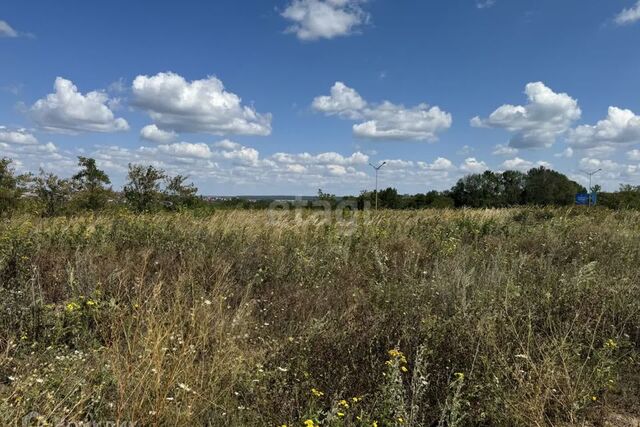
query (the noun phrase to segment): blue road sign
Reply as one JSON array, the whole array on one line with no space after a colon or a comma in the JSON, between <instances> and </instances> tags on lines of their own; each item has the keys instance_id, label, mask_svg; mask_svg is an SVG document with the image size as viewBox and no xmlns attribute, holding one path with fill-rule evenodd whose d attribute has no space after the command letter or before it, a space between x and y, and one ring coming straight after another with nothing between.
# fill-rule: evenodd
<instances>
[{"instance_id":1,"label":"blue road sign","mask_svg":"<svg viewBox=\"0 0 640 427\"><path fill-rule=\"evenodd\" d=\"M585 193L581 193L576 195L576 205L583 206L587 206L591 205L592 206L596 205L597 201L597 193L593 192L592 194Z\"/></svg>"},{"instance_id":2,"label":"blue road sign","mask_svg":"<svg viewBox=\"0 0 640 427\"><path fill-rule=\"evenodd\" d=\"M586 206L589 205L589 194L585 193L581 193L576 195L576 205L582 206Z\"/></svg>"}]
</instances>

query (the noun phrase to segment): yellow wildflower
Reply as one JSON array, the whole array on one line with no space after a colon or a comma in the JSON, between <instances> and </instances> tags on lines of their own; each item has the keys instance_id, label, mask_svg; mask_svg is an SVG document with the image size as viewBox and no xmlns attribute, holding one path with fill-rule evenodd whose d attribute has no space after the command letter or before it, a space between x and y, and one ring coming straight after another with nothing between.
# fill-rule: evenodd
<instances>
[{"instance_id":1,"label":"yellow wildflower","mask_svg":"<svg viewBox=\"0 0 640 427\"><path fill-rule=\"evenodd\" d=\"M345 400L343 399L339 401L339 404L345 408L349 408L349 403Z\"/></svg>"},{"instance_id":2,"label":"yellow wildflower","mask_svg":"<svg viewBox=\"0 0 640 427\"><path fill-rule=\"evenodd\" d=\"M315 388L313 388L312 387L311 392L315 397L320 397L324 396L324 393L321 391Z\"/></svg>"},{"instance_id":3,"label":"yellow wildflower","mask_svg":"<svg viewBox=\"0 0 640 427\"><path fill-rule=\"evenodd\" d=\"M402 366L401 369L401 371L406 373L407 371L408 373L408 369L404 366Z\"/></svg>"},{"instance_id":4,"label":"yellow wildflower","mask_svg":"<svg viewBox=\"0 0 640 427\"><path fill-rule=\"evenodd\" d=\"M405 356L402 352L396 349L392 349L388 351L389 356L393 359L397 359L402 363L407 363L406 357Z\"/></svg>"},{"instance_id":5,"label":"yellow wildflower","mask_svg":"<svg viewBox=\"0 0 640 427\"><path fill-rule=\"evenodd\" d=\"M378 425L377 421L374 420L372 423L372 427L378 427Z\"/></svg>"},{"instance_id":6,"label":"yellow wildflower","mask_svg":"<svg viewBox=\"0 0 640 427\"><path fill-rule=\"evenodd\" d=\"M315 422L311 419L308 419L304 421L304 423L305 427L316 427L316 426Z\"/></svg>"},{"instance_id":7,"label":"yellow wildflower","mask_svg":"<svg viewBox=\"0 0 640 427\"><path fill-rule=\"evenodd\" d=\"M80 308L79 304L78 304L75 302L70 302L65 306L65 310L68 312L72 312Z\"/></svg>"},{"instance_id":8,"label":"yellow wildflower","mask_svg":"<svg viewBox=\"0 0 640 427\"><path fill-rule=\"evenodd\" d=\"M337 412L337 416L339 417L343 417L346 415L342 412Z\"/></svg>"}]
</instances>

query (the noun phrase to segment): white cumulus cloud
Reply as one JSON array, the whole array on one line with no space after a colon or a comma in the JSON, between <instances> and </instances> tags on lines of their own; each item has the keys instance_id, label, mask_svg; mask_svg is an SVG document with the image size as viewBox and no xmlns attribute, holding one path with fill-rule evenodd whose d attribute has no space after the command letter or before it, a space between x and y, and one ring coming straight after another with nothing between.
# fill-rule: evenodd
<instances>
[{"instance_id":1,"label":"white cumulus cloud","mask_svg":"<svg viewBox=\"0 0 640 427\"><path fill-rule=\"evenodd\" d=\"M438 171L442 172L445 171L453 171L457 169L455 165L448 159L441 157L439 157L431 163L421 162L422 161L417 162L418 167L424 170L433 171Z\"/></svg>"},{"instance_id":2,"label":"white cumulus cloud","mask_svg":"<svg viewBox=\"0 0 640 427\"><path fill-rule=\"evenodd\" d=\"M604 160L593 158L586 157L581 159L579 163L579 167L583 170L588 171L593 171L598 169L602 169L605 172L619 173L623 168L624 165L619 164L616 162L609 159L604 159Z\"/></svg>"},{"instance_id":3,"label":"white cumulus cloud","mask_svg":"<svg viewBox=\"0 0 640 427\"><path fill-rule=\"evenodd\" d=\"M360 152L356 152L347 157L335 152L328 152L315 155L308 153L300 153L296 154L279 152L272 155L271 159L279 163L294 164L320 164L325 165L330 164L346 166L363 165L367 165L369 161L369 156Z\"/></svg>"},{"instance_id":4,"label":"white cumulus cloud","mask_svg":"<svg viewBox=\"0 0 640 427\"><path fill-rule=\"evenodd\" d=\"M30 117L42 128L48 131L68 133L89 132L110 132L125 131L129 129L129 125L125 119L115 117L113 111L109 108L110 99L107 94L101 91L93 91L83 95L71 81L57 76L54 85L54 92L35 102L29 110Z\"/></svg>"},{"instance_id":5,"label":"white cumulus cloud","mask_svg":"<svg viewBox=\"0 0 640 427\"><path fill-rule=\"evenodd\" d=\"M638 149L634 149L629 151L626 153L628 159L634 161L640 161L640 150Z\"/></svg>"},{"instance_id":6,"label":"white cumulus cloud","mask_svg":"<svg viewBox=\"0 0 640 427\"><path fill-rule=\"evenodd\" d=\"M518 149L512 147L507 145L501 144L497 144L494 148L493 155L506 156L513 156L517 154L518 153Z\"/></svg>"},{"instance_id":7,"label":"white cumulus cloud","mask_svg":"<svg viewBox=\"0 0 640 427\"><path fill-rule=\"evenodd\" d=\"M6 21L2 20L0 20L0 37L5 37L14 38L19 36L18 32L9 25Z\"/></svg>"},{"instance_id":8,"label":"white cumulus cloud","mask_svg":"<svg viewBox=\"0 0 640 427\"><path fill-rule=\"evenodd\" d=\"M167 144L161 145L157 147L158 151L173 156L187 158L196 158L207 159L212 156L212 152L207 144L201 143L177 142L179 143Z\"/></svg>"},{"instance_id":9,"label":"white cumulus cloud","mask_svg":"<svg viewBox=\"0 0 640 427\"><path fill-rule=\"evenodd\" d=\"M533 148L550 147L562 135L568 131L573 123L581 117L581 111L576 100L565 93L556 93L541 82L526 84L525 92L530 102L526 105L512 105L506 104L498 108L487 118L474 117L471 121L471 126L478 127L503 128L514 134L510 141L510 146L516 148Z\"/></svg>"},{"instance_id":10,"label":"white cumulus cloud","mask_svg":"<svg viewBox=\"0 0 640 427\"><path fill-rule=\"evenodd\" d=\"M285 32L293 33L301 40L330 39L351 34L370 19L368 15L360 6L367 0L293 0L282 13L283 17L292 22Z\"/></svg>"},{"instance_id":11,"label":"white cumulus cloud","mask_svg":"<svg viewBox=\"0 0 640 427\"><path fill-rule=\"evenodd\" d=\"M271 114L259 114L251 107L243 105L239 96L226 90L222 82L214 76L199 80L188 81L178 74L167 72L152 76L140 75L134 79L132 87L135 105L148 112L159 129L166 131L218 134L269 135L271 131Z\"/></svg>"},{"instance_id":12,"label":"white cumulus cloud","mask_svg":"<svg viewBox=\"0 0 640 427\"><path fill-rule=\"evenodd\" d=\"M501 166L503 169L510 170L514 170L518 171L525 172L533 168L542 166L546 168L551 168L552 166L550 163L543 161L534 162L528 161L518 157L504 161Z\"/></svg>"},{"instance_id":13,"label":"white cumulus cloud","mask_svg":"<svg viewBox=\"0 0 640 427\"><path fill-rule=\"evenodd\" d=\"M315 98L311 107L317 111L322 112L328 115L338 115L348 118L357 119L361 117L362 110L367 106L367 102L353 89L340 82L336 82L331 89L329 96L320 96Z\"/></svg>"},{"instance_id":14,"label":"white cumulus cloud","mask_svg":"<svg viewBox=\"0 0 640 427\"><path fill-rule=\"evenodd\" d=\"M571 147L567 147L565 150L559 153L554 154L555 157L560 157L569 158L573 157L574 153L574 151Z\"/></svg>"},{"instance_id":15,"label":"white cumulus cloud","mask_svg":"<svg viewBox=\"0 0 640 427\"><path fill-rule=\"evenodd\" d=\"M460 170L466 173L480 173L485 171L489 169L485 162L477 160L474 156L466 159L460 166Z\"/></svg>"},{"instance_id":16,"label":"white cumulus cloud","mask_svg":"<svg viewBox=\"0 0 640 427\"><path fill-rule=\"evenodd\" d=\"M579 148L590 148L610 145L640 143L640 116L635 115L633 111L626 109L622 109L615 107L609 107L607 117L603 120L599 121L596 125L582 125L571 131L568 138L568 142L573 146Z\"/></svg>"},{"instance_id":17,"label":"white cumulus cloud","mask_svg":"<svg viewBox=\"0 0 640 427\"><path fill-rule=\"evenodd\" d=\"M150 141L160 143L168 143L176 141L178 137L177 133L172 131L165 131L158 128L155 124L151 124L146 126L141 129L140 134L141 138Z\"/></svg>"},{"instance_id":18,"label":"white cumulus cloud","mask_svg":"<svg viewBox=\"0 0 640 427\"><path fill-rule=\"evenodd\" d=\"M237 146L231 149L224 150L218 155L221 157L228 160L233 160L242 164L256 165L259 161L259 153L256 149L249 147L242 146L238 144Z\"/></svg>"},{"instance_id":19,"label":"white cumulus cloud","mask_svg":"<svg viewBox=\"0 0 640 427\"><path fill-rule=\"evenodd\" d=\"M0 126L0 142L10 144L30 145L34 145L38 144L38 140L35 136L24 129L10 130L4 126Z\"/></svg>"},{"instance_id":20,"label":"white cumulus cloud","mask_svg":"<svg viewBox=\"0 0 640 427\"><path fill-rule=\"evenodd\" d=\"M371 139L404 140L437 141L439 133L450 128L452 124L452 115L435 106L431 107L425 103L409 108L386 101L379 104L371 104L366 101L353 89L340 82L336 82L332 88L330 96L320 96L315 98L312 104L312 108L328 115L338 115L344 118L363 121L353 126L353 132L355 136Z\"/></svg>"},{"instance_id":21,"label":"white cumulus cloud","mask_svg":"<svg viewBox=\"0 0 640 427\"><path fill-rule=\"evenodd\" d=\"M619 25L627 25L632 24L640 20L640 0L635 5L629 8L626 8L619 13L614 19L615 23Z\"/></svg>"}]
</instances>

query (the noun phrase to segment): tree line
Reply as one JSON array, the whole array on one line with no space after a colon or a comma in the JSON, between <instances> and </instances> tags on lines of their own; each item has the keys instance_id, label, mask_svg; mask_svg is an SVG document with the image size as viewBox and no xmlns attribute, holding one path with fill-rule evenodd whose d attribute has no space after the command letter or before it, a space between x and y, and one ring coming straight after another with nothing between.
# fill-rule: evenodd
<instances>
[{"instance_id":1,"label":"tree line","mask_svg":"<svg viewBox=\"0 0 640 427\"><path fill-rule=\"evenodd\" d=\"M208 201L198 195L198 189L183 175L170 176L164 170L150 165L130 164L126 182L121 191L114 191L109 176L97 167L95 159L80 156L78 160L79 171L70 178L61 178L54 174L41 169L38 174L16 174L10 159L0 158L0 216L15 212L30 212L46 216L62 215L85 211L96 211L125 208L137 213L167 210L230 208L269 208L270 200L251 201L239 199ZM317 199L338 207L339 201L350 201L350 205L362 209L375 205L376 195L379 208L386 209L461 208L497 208L527 205L566 206L574 204L576 194L587 192L585 188L561 173L544 167L531 168L527 173L510 170L502 172L485 171L479 174L470 174L460 179L451 189L408 195L399 194L395 188L387 188L380 191L363 191L357 196L337 197L319 189ZM590 190L599 192L598 203L603 206L615 209L633 208L640 209L640 186L622 185L618 192L604 193L596 186ZM307 201L308 207L313 207L313 203Z\"/></svg>"},{"instance_id":2,"label":"tree line","mask_svg":"<svg viewBox=\"0 0 640 427\"><path fill-rule=\"evenodd\" d=\"M202 201L197 195L198 189L192 184L186 184L187 179L184 175L170 176L163 170L150 165L138 165L130 164L127 176L127 182L120 193L112 190L110 179L106 173L97 167L95 159L79 156L78 161L79 171L70 178L61 178L54 174L41 169L38 175L30 173L17 175L9 158L0 158L0 215L16 211L34 212L44 216L54 216L83 211L98 211L115 207L124 206L135 212L149 212L165 209L171 210L196 207Z\"/></svg>"},{"instance_id":3,"label":"tree line","mask_svg":"<svg viewBox=\"0 0 640 427\"><path fill-rule=\"evenodd\" d=\"M528 205L537 206L566 206L575 205L576 194L588 192L586 188L559 172L541 166L530 169L527 173L511 170L500 172L487 171L477 174L470 174L462 178L450 189L443 191L430 191L424 194L402 195L396 189L391 187L379 191L377 196L379 208L386 209L461 208L465 207L476 208L502 208ZM598 193L598 204L613 209L623 209L627 208L640 209L640 186L621 185L618 192L601 192L598 185L589 190ZM354 200L359 208L375 205L376 195L374 191L364 191L359 196L348 198ZM319 198L337 203L339 198L326 194L319 190Z\"/></svg>"}]
</instances>

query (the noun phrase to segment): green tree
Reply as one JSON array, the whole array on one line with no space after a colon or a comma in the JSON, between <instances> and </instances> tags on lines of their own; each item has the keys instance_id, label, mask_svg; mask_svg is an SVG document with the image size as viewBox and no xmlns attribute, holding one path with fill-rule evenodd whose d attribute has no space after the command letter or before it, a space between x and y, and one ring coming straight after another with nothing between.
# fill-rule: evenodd
<instances>
[{"instance_id":1,"label":"green tree","mask_svg":"<svg viewBox=\"0 0 640 427\"><path fill-rule=\"evenodd\" d=\"M318 189L318 191L317 196L320 201L328 202L331 206L331 207L335 207L337 204L337 199L335 195L333 194L323 192L323 190L322 189Z\"/></svg>"},{"instance_id":2,"label":"green tree","mask_svg":"<svg viewBox=\"0 0 640 427\"><path fill-rule=\"evenodd\" d=\"M463 206L479 208L484 207L495 207L501 205L501 193L502 189L501 174L489 171L485 171L484 173L468 175L459 180L451 190L451 197L454 199L455 205L459 207Z\"/></svg>"},{"instance_id":3,"label":"green tree","mask_svg":"<svg viewBox=\"0 0 640 427\"><path fill-rule=\"evenodd\" d=\"M429 191L425 196L426 207L433 208L453 208L455 203L453 199L447 194L436 191Z\"/></svg>"},{"instance_id":4,"label":"green tree","mask_svg":"<svg viewBox=\"0 0 640 427\"><path fill-rule=\"evenodd\" d=\"M52 173L47 173L41 169L39 176L33 179L33 192L43 209L42 214L45 216L54 216L63 213L65 207L72 195L74 191L73 185L71 181L67 179L62 179Z\"/></svg>"},{"instance_id":5,"label":"green tree","mask_svg":"<svg viewBox=\"0 0 640 427\"><path fill-rule=\"evenodd\" d=\"M522 204L525 186L525 176L522 172L509 170L501 173L501 206L514 206Z\"/></svg>"},{"instance_id":6,"label":"green tree","mask_svg":"<svg viewBox=\"0 0 640 427\"><path fill-rule=\"evenodd\" d=\"M18 202L24 191L22 185L23 177L16 176L14 170L11 166L12 160L7 158L2 158L0 161L0 215L4 214L12 210L17 206Z\"/></svg>"},{"instance_id":7,"label":"green tree","mask_svg":"<svg viewBox=\"0 0 640 427\"><path fill-rule=\"evenodd\" d=\"M401 196L400 198L397 191L395 188L389 187L379 192L378 197L379 208L386 209L399 209L401 202Z\"/></svg>"},{"instance_id":8,"label":"green tree","mask_svg":"<svg viewBox=\"0 0 640 427\"><path fill-rule=\"evenodd\" d=\"M79 190L78 197L80 207L91 210L97 210L104 207L109 196L109 190L105 189L105 185L109 185L111 182L107 174L103 171L97 168L95 159L79 156L78 159L78 164L82 169L72 177Z\"/></svg>"},{"instance_id":9,"label":"green tree","mask_svg":"<svg viewBox=\"0 0 640 427\"><path fill-rule=\"evenodd\" d=\"M600 205L614 209L640 209L640 186L634 186L627 184L621 184L618 192L610 193L601 193L598 197L598 202Z\"/></svg>"},{"instance_id":10,"label":"green tree","mask_svg":"<svg viewBox=\"0 0 640 427\"><path fill-rule=\"evenodd\" d=\"M150 211L156 209L161 198L160 183L166 176L164 171L156 168L151 165L146 166L129 164L128 181L123 190L125 199L131 209L137 212L141 212Z\"/></svg>"},{"instance_id":11,"label":"green tree","mask_svg":"<svg viewBox=\"0 0 640 427\"><path fill-rule=\"evenodd\" d=\"M174 177L166 177L166 183L164 192L167 200L175 207L193 207L197 204L198 200L196 195L198 190L193 183L189 184L185 184L187 177L182 175L178 175Z\"/></svg>"},{"instance_id":12,"label":"green tree","mask_svg":"<svg viewBox=\"0 0 640 427\"><path fill-rule=\"evenodd\" d=\"M551 170L541 166L542 167L530 169L525 178L524 199L525 203L536 205L570 205L575 203L575 197L577 193L584 192L587 190L577 183L569 179L564 175L556 171Z\"/></svg>"}]
</instances>

